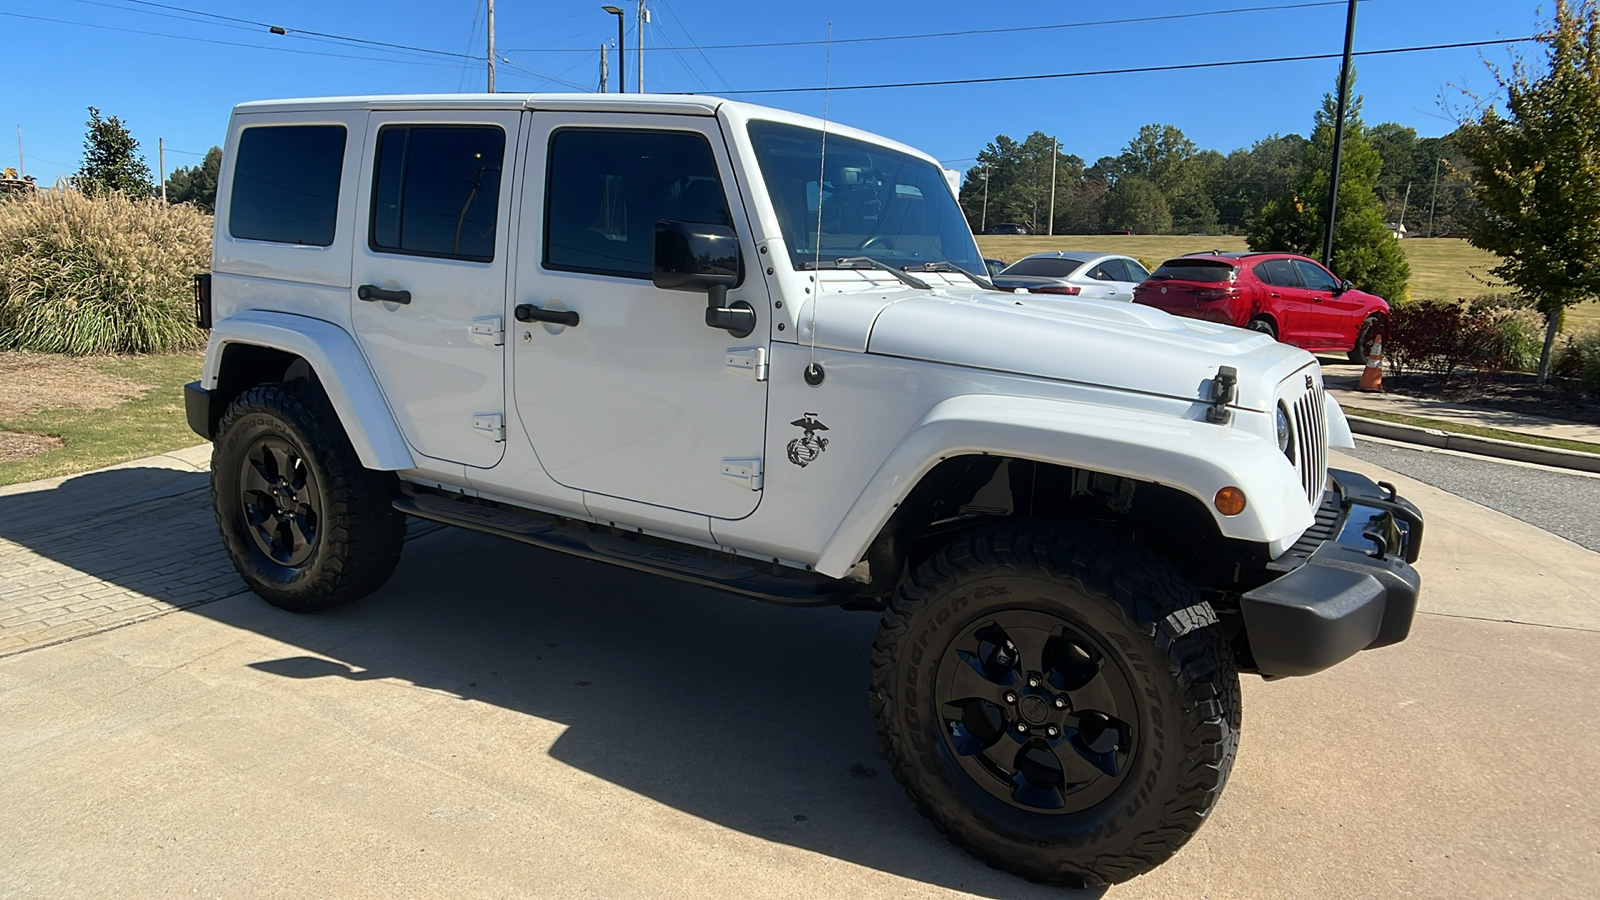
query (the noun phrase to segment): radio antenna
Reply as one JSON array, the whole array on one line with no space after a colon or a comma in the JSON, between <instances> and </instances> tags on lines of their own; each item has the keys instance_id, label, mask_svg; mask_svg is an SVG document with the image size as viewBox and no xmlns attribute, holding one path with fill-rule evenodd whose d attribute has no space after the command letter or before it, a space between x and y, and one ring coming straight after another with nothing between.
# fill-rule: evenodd
<instances>
[{"instance_id":1,"label":"radio antenna","mask_svg":"<svg viewBox=\"0 0 1600 900\"><path fill-rule=\"evenodd\" d=\"M815 362L816 330L816 315L823 284L820 274L820 260L823 231L823 206L828 115L829 88L831 80L831 52L832 24L830 20L828 28L823 99L822 132L819 159L817 226L815 238L813 277L814 289L810 306L809 361L805 372L808 383L820 384L821 369Z\"/></svg>"}]
</instances>

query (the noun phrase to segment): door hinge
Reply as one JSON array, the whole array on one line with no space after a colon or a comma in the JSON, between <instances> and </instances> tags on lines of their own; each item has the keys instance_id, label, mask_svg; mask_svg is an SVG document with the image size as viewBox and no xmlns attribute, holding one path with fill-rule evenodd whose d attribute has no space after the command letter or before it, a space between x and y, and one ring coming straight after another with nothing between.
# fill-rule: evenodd
<instances>
[{"instance_id":1,"label":"door hinge","mask_svg":"<svg viewBox=\"0 0 1600 900\"><path fill-rule=\"evenodd\" d=\"M729 481L755 491L762 489L762 458L724 458L721 463L721 473L723 478Z\"/></svg>"},{"instance_id":2,"label":"door hinge","mask_svg":"<svg viewBox=\"0 0 1600 900\"><path fill-rule=\"evenodd\" d=\"M496 442L501 442L505 440L504 418L502 414L479 414L473 416L473 428L479 434Z\"/></svg>"},{"instance_id":3,"label":"door hinge","mask_svg":"<svg viewBox=\"0 0 1600 900\"><path fill-rule=\"evenodd\" d=\"M475 342L491 346L500 346L504 344L504 334L503 317L499 316L474 317L470 325L470 338Z\"/></svg>"},{"instance_id":4,"label":"door hinge","mask_svg":"<svg viewBox=\"0 0 1600 900\"><path fill-rule=\"evenodd\" d=\"M767 380L768 365L766 348L731 348L726 351L725 367L741 375L752 377L755 381L762 382Z\"/></svg>"}]
</instances>

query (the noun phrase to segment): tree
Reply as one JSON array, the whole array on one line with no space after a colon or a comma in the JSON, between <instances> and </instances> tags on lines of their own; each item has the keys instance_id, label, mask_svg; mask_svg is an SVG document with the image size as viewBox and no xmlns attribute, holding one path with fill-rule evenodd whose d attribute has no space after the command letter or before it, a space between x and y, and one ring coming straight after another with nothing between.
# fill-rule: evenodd
<instances>
[{"instance_id":1,"label":"tree","mask_svg":"<svg viewBox=\"0 0 1600 900\"><path fill-rule=\"evenodd\" d=\"M1033 233L1043 233L1049 229L1048 216L1050 205L1053 139L1037 130L1020 143L1002 134L979 153L976 165L967 170L960 193L960 203L973 230L980 230L985 223L1014 222L1025 223ZM1082 158L1055 150L1055 233L1065 233L1063 229L1073 218L1074 198L1083 179L1084 167ZM987 181L987 215L984 214L985 177Z\"/></svg>"},{"instance_id":2,"label":"tree","mask_svg":"<svg viewBox=\"0 0 1600 900\"><path fill-rule=\"evenodd\" d=\"M138 143L116 116L102 120L98 108L88 107L90 117L85 141L83 163L73 179L79 189L89 193L104 193L119 191L134 199L147 199L153 192L149 167L138 152Z\"/></svg>"},{"instance_id":3,"label":"tree","mask_svg":"<svg viewBox=\"0 0 1600 900\"><path fill-rule=\"evenodd\" d=\"M1112 228L1124 229L1143 234L1157 234L1169 231L1172 224L1172 215L1166 200L1155 184L1140 175L1121 176L1107 193L1105 201L1105 223Z\"/></svg>"},{"instance_id":4,"label":"tree","mask_svg":"<svg viewBox=\"0 0 1600 900\"><path fill-rule=\"evenodd\" d=\"M199 166L177 168L168 177L166 184L166 195L169 203L191 203L203 212L214 213L222 151L220 147L214 145L206 154Z\"/></svg>"},{"instance_id":5,"label":"tree","mask_svg":"<svg viewBox=\"0 0 1600 900\"><path fill-rule=\"evenodd\" d=\"M1334 273L1361 289L1397 303L1406 298L1410 269L1401 247L1386 225L1383 207L1375 192L1383 161L1365 137L1360 117L1362 98L1353 96L1347 112L1340 183L1338 188L1332 266ZM1327 94L1316 117L1311 141L1304 149L1294 189L1266 205L1246 236L1251 249L1290 251L1318 257L1323 243L1337 104L1333 94Z\"/></svg>"},{"instance_id":6,"label":"tree","mask_svg":"<svg viewBox=\"0 0 1600 900\"><path fill-rule=\"evenodd\" d=\"M1505 97L1505 116L1490 104L1459 132L1461 146L1474 171L1481 214L1469 221L1468 234L1471 244L1499 255L1502 261L1489 272L1533 299L1546 318L1546 334L1539 365L1539 384L1547 381L1553 344L1568 306L1600 296L1600 21L1595 0L1557 0L1551 28L1537 37L1548 53L1548 69L1536 78L1526 59L1516 58L1509 73L1491 65L1491 71Z\"/></svg>"},{"instance_id":7,"label":"tree","mask_svg":"<svg viewBox=\"0 0 1600 900\"><path fill-rule=\"evenodd\" d=\"M1307 143L1306 139L1296 133L1284 136L1275 135L1259 140L1248 150L1242 149L1230 153L1208 185L1213 206L1216 211L1218 223L1227 228L1243 230L1252 224L1269 201L1293 191Z\"/></svg>"}]
</instances>

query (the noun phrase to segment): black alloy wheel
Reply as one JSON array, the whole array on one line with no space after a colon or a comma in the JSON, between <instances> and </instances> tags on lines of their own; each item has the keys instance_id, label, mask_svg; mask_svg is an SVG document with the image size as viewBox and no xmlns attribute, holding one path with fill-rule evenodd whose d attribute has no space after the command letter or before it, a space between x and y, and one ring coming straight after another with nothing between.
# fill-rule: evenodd
<instances>
[{"instance_id":1,"label":"black alloy wheel","mask_svg":"<svg viewBox=\"0 0 1600 900\"><path fill-rule=\"evenodd\" d=\"M1360 328L1354 345L1347 355L1348 360L1353 364L1365 365L1371 356L1373 345L1383 336L1384 326L1382 320L1376 316L1370 316L1364 320Z\"/></svg>"},{"instance_id":2,"label":"black alloy wheel","mask_svg":"<svg viewBox=\"0 0 1600 900\"><path fill-rule=\"evenodd\" d=\"M274 435L261 435L244 454L239 480L241 505L250 536L265 555L279 565L295 568L302 566L316 549L323 516L323 502L313 471L297 449L282 438Z\"/></svg>"},{"instance_id":3,"label":"black alloy wheel","mask_svg":"<svg viewBox=\"0 0 1600 900\"><path fill-rule=\"evenodd\" d=\"M1271 321L1262 318L1258 318L1250 321L1247 325L1247 329L1261 333L1273 338L1275 341L1277 338L1277 332L1275 327Z\"/></svg>"},{"instance_id":4,"label":"black alloy wheel","mask_svg":"<svg viewBox=\"0 0 1600 900\"><path fill-rule=\"evenodd\" d=\"M1122 782L1138 741L1134 695L1127 676L1094 638L1059 615L1035 610L1004 610L970 625L947 648L939 670L937 693L947 745L967 774L992 795L1015 807L1033 812L1070 813L1088 809L1106 798Z\"/></svg>"}]
</instances>

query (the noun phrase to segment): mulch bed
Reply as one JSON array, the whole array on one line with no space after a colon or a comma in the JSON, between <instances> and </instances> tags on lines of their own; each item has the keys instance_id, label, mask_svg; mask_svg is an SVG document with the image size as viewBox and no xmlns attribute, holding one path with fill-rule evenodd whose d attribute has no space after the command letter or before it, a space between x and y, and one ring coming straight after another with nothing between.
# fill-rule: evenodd
<instances>
[{"instance_id":1,"label":"mulch bed","mask_svg":"<svg viewBox=\"0 0 1600 900\"><path fill-rule=\"evenodd\" d=\"M1582 392L1573 380L1552 377L1544 388L1537 387L1535 376L1519 373L1496 373L1458 372L1447 381L1434 376L1416 373L1384 376L1385 391L1416 398L1446 401L1521 414L1532 415L1592 425L1600 425L1600 397Z\"/></svg>"}]
</instances>

